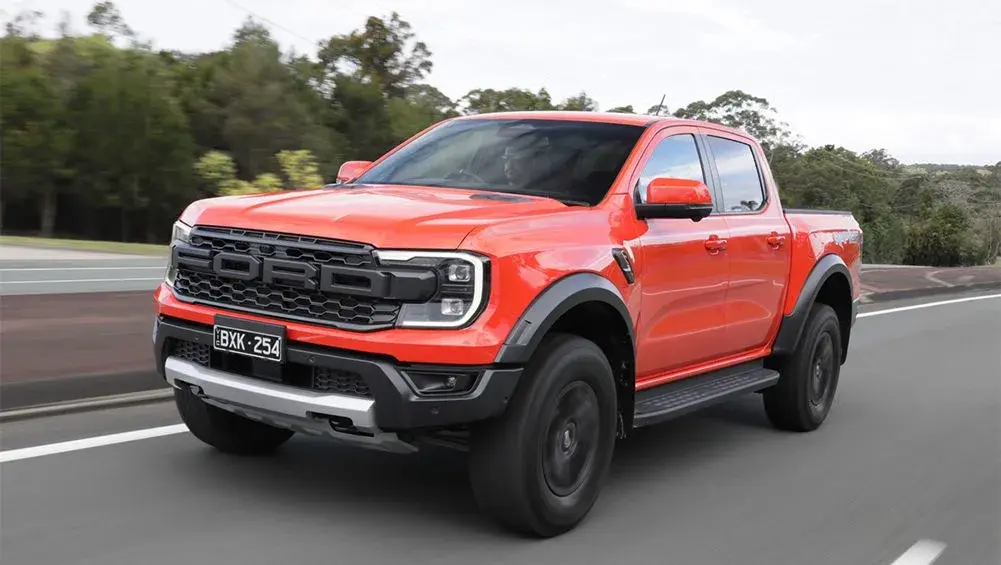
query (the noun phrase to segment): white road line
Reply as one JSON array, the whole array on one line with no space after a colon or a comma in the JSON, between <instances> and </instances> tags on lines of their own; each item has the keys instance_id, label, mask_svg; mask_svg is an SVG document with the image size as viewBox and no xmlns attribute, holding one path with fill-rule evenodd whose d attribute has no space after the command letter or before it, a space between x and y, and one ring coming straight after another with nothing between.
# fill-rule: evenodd
<instances>
[{"instance_id":1,"label":"white road line","mask_svg":"<svg viewBox=\"0 0 1001 565\"><path fill-rule=\"evenodd\" d=\"M181 424L156 428L144 429L121 433L14 450L0 451L0 463L87 449L96 447L183 433L187 432L187 427ZM863 313L857 316L861 318L931 307L995 298L1001 298L1001 294L994 294L922 304ZM892 565L923 565L932 561L898 561ZM905 553L901 560L909 554Z\"/></svg>"},{"instance_id":2,"label":"white road line","mask_svg":"<svg viewBox=\"0 0 1001 565\"><path fill-rule=\"evenodd\" d=\"M41 284L64 283L81 283L104 282L121 282L158 281L163 280L162 276L154 278L126 278L104 279L74 279L52 280L40 280L18 281L0 281L0 285L11 284Z\"/></svg>"},{"instance_id":3,"label":"white road line","mask_svg":"<svg viewBox=\"0 0 1001 565\"><path fill-rule=\"evenodd\" d=\"M946 547L946 544L934 540L926 539L921 539L913 545L903 554L894 561L891 565L930 565L939 557Z\"/></svg>"},{"instance_id":4,"label":"white road line","mask_svg":"<svg viewBox=\"0 0 1001 565\"><path fill-rule=\"evenodd\" d=\"M901 312L940 306L981 300L1001 298L1001 294L994 294L992 295L985 295L955 299L936 302L926 303L894 308L873 311L858 314L857 318L863 318Z\"/></svg>"},{"instance_id":5,"label":"white road line","mask_svg":"<svg viewBox=\"0 0 1001 565\"><path fill-rule=\"evenodd\" d=\"M189 429L183 424L176 424L162 427L138 430L108 435L12 450L0 451L0 463L16 461L97 447L184 433Z\"/></svg>"},{"instance_id":6,"label":"white road line","mask_svg":"<svg viewBox=\"0 0 1001 565\"><path fill-rule=\"evenodd\" d=\"M95 270L99 271L110 270L162 270L166 269L166 265L161 266L111 266L101 267L97 266L91 267L53 267L17 268L0 268L0 272L20 272L43 271L80 271Z\"/></svg>"}]
</instances>

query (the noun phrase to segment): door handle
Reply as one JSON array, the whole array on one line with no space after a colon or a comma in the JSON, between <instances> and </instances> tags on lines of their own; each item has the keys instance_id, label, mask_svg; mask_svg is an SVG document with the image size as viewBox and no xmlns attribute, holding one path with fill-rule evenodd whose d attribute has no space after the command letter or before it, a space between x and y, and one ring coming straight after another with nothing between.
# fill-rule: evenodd
<instances>
[{"instance_id":1,"label":"door handle","mask_svg":"<svg viewBox=\"0 0 1001 565\"><path fill-rule=\"evenodd\" d=\"M725 239L721 239L713 233L704 243L705 248L713 255L726 250L727 242Z\"/></svg>"},{"instance_id":2,"label":"door handle","mask_svg":"<svg viewBox=\"0 0 1001 565\"><path fill-rule=\"evenodd\" d=\"M777 248L781 247L785 241L785 236L780 235L776 232L772 232L766 239L767 243L770 247Z\"/></svg>"}]
</instances>

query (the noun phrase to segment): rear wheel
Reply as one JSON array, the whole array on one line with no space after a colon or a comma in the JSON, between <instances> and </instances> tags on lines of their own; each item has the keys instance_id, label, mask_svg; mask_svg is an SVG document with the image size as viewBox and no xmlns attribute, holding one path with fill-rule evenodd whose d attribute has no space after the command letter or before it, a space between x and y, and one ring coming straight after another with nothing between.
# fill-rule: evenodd
<instances>
[{"instance_id":1,"label":"rear wheel","mask_svg":"<svg viewBox=\"0 0 1001 565\"><path fill-rule=\"evenodd\" d=\"M547 537L559 535L575 527L588 513L597 499L608 471L614 450L616 423L616 392L612 370L601 350L593 342L577 336L556 333L545 340L526 369L522 383L505 413L496 420L482 424L473 434L470 457L470 477L474 494L481 508L499 522L516 531Z\"/></svg>"},{"instance_id":2,"label":"rear wheel","mask_svg":"<svg viewBox=\"0 0 1001 565\"><path fill-rule=\"evenodd\" d=\"M281 429L248 419L207 404L185 388L174 390L175 402L182 419L193 435L203 442L227 453L242 455L263 455L272 453L295 434L290 430Z\"/></svg>"},{"instance_id":3,"label":"rear wheel","mask_svg":"<svg viewBox=\"0 0 1001 565\"><path fill-rule=\"evenodd\" d=\"M824 422L831 408L839 380L842 354L842 347L839 320L834 310L826 304L818 303L813 305L797 348L783 363L780 369L781 375L777 384L763 393L764 407L771 423L778 429L803 432L815 430Z\"/></svg>"}]
</instances>

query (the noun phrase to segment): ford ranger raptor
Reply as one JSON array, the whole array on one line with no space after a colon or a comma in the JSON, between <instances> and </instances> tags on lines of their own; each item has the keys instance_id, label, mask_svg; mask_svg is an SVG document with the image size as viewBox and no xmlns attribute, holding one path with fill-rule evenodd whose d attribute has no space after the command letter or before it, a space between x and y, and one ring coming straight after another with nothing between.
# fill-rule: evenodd
<instances>
[{"instance_id":1,"label":"ford ranger raptor","mask_svg":"<svg viewBox=\"0 0 1001 565\"><path fill-rule=\"evenodd\" d=\"M784 209L761 144L741 131L706 122L627 114L579 112L511 112L449 118L418 133L374 162L348 161L341 166L336 183L321 188L203 199L190 204L172 228L171 258L164 281L155 292L154 351L158 370L173 390L180 415L194 437L223 452L247 455L271 454L296 433L331 438L362 447L408 453L433 443L467 451L471 491L482 511L511 529L547 538L571 530L590 512L606 479L615 446L631 432L740 395L758 393L771 424L782 430L808 433L827 419L846 357L860 296L861 229L849 212Z\"/></svg>"}]
</instances>

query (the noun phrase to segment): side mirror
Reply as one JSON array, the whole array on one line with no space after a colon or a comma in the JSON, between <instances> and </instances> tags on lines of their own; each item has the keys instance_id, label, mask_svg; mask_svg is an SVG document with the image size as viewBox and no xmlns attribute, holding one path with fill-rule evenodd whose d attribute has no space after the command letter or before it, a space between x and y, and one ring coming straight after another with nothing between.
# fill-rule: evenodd
<instances>
[{"instance_id":1,"label":"side mirror","mask_svg":"<svg viewBox=\"0 0 1001 565\"><path fill-rule=\"evenodd\" d=\"M667 218L679 218L690 219L697 222L711 214L713 207L712 195L708 187L702 181L676 178L665 178L661 177L652 179L647 188L647 197L644 202L635 204L636 214L639 219Z\"/></svg>"},{"instance_id":2,"label":"side mirror","mask_svg":"<svg viewBox=\"0 0 1001 565\"><path fill-rule=\"evenodd\" d=\"M371 167L372 163L371 161L346 161L340 166L335 180L339 183L347 182L361 175Z\"/></svg>"}]
</instances>

